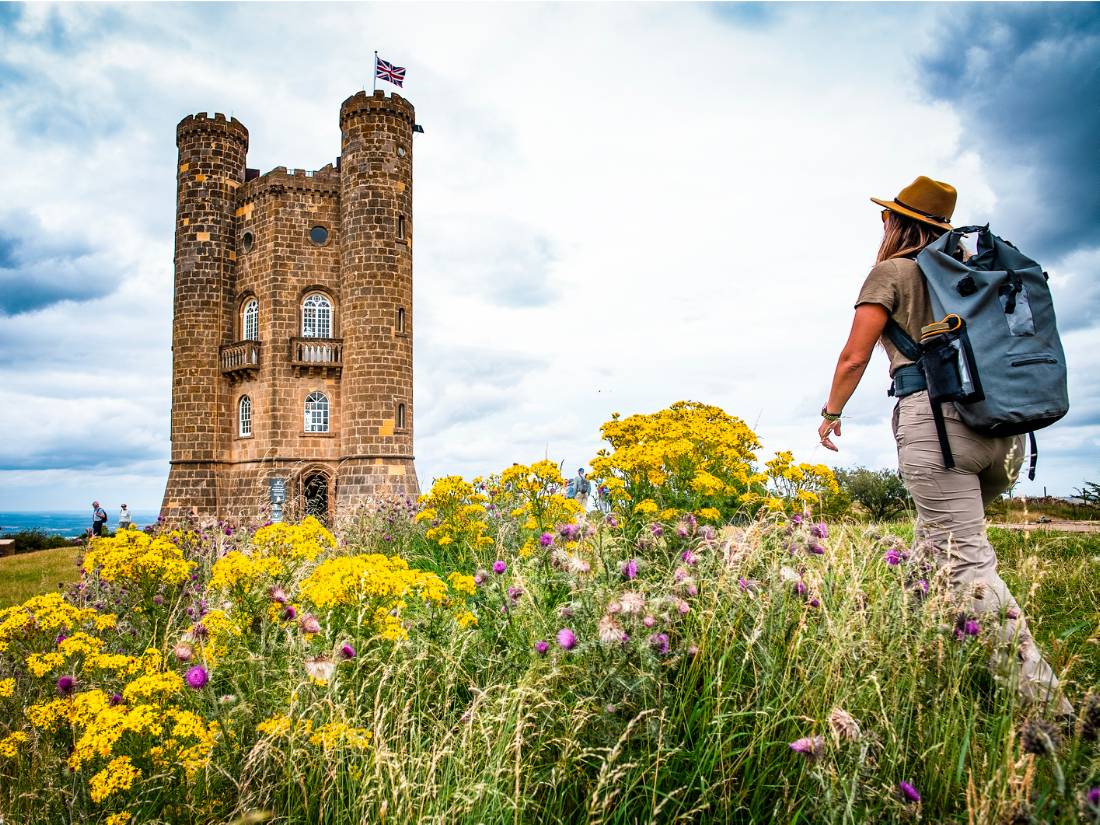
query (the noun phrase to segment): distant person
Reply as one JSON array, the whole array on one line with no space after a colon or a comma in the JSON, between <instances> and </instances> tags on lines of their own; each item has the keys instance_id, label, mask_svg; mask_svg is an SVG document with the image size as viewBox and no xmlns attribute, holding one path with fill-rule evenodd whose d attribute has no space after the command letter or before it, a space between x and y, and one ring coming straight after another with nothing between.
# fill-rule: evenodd
<instances>
[{"instance_id":1,"label":"distant person","mask_svg":"<svg viewBox=\"0 0 1100 825\"><path fill-rule=\"evenodd\" d=\"M587 505L591 487L583 468L578 468L577 475L573 481L574 493L575 498L587 511Z\"/></svg>"},{"instance_id":2,"label":"distant person","mask_svg":"<svg viewBox=\"0 0 1100 825\"><path fill-rule=\"evenodd\" d=\"M119 530L127 530L131 528L132 524L132 515L126 503L121 505L119 517Z\"/></svg>"},{"instance_id":3,"label":"distant person","mask_svg":"<svg viewBox=\"0 0 1100 825\"><path fill-rule=\"evenodd\" d=\"M108 517L106 511L100 505L99 501L93 501L92 506L93 510L92 531L92 536L99 536L103 535Z\"/></svg>"},{"instance_id":4,"label":"distant person","mask_svg":"<svg viewBox=\"0 0 1100 825\"><path fill-rule=\"evenodd\" d=\"M915 342L922 338L922 328L934 323L929 289L915 257L949 230L957 192L948 184L921 176L890 201L873 199L882 209L883 233L875 264L859 291L851 330L836 367L818 431L820 443L829 450L838 450L831 437L841 435L841 412L861 380L876 343L881 342L890 360L891 395L898 399L892 416L901 476L916 505L915 556L946 572L966 614L966 633L988 630L1019 655L1019 691L1023 699L1046 704L1057 700L1058 715L1071 716L1073 711L1066 699L1057 697L1058 680L1038 649L1019 606L997 571L997 555L987 536L983 508L1015 482L1023 462L1024 436L992 437L975 432L962 421L954 403L944 402L940 407L956 466L947 469L922 368L900 350L917 351L898 333L899 329Z\"/></svg>"}]
</instances>

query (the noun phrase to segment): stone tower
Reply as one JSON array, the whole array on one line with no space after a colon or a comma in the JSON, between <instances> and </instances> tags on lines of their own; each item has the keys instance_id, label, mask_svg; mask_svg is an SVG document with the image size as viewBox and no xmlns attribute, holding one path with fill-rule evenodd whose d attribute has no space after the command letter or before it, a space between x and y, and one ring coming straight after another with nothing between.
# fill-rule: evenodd
<instances>
[{"instance_id":1,"label":"stone tower","mask_svg":"<svg viewBox=\"0 0 1100 825\"><path fill-rule=\"evenodd\" d=\"M413 460L412 307L412 145L414 109L403 97L379 92L350 96L340 108L341 156L335 164L313 172L279 167L264 175L245 167L249 133L237 120L200 114L184 118L176 129L179 153L173 337L172 462L161 513L170 523L191 515L252 519L272 511L293 518L309 512L329 519L379 496L416 496L418 488Z\"/></svg>"}]
</instances>

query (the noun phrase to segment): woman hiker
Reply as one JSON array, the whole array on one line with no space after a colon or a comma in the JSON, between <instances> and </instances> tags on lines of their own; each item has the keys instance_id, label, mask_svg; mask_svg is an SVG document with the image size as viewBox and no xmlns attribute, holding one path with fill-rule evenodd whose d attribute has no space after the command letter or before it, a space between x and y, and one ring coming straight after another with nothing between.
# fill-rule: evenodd
<instances>
[{"instance_id":1,"label":"woman hiker","mask_svg":"<svg viewBox=\"0 0 1100 825\"><path fill-rule=\"evenodd\" d=\"M1033 640L1019 606L998 574L996 554L985 532L984 508L1015 481L1024 457L1024 436L993 438L974 433L960 419L952 402L941 406L957 466L945 470L928 391L898 392L897 371L910 363L883 333L890 317L915 340L921 340L921 327L934 322L928 291L915 258L923 248L951 228L950 221L956 202L956 190L948 184L921 176L891 200L870 199L881 207L884 232L875 263L859 292L851 331L839 358L818 431L821 445L836 452L832 436L841 436L841 412L861 380L876 342L881 341L888 355L898 401L892 416L902 479L916 505L915 545L917 552L946 572L953 589L965 599L963 608L978 617L981 627L994 629L1000 642L1015 646L1019 660L1019 693L1025 701L1045 704L1057 700L1058 715L1072 715L1073 708L1057 691L1058 681Z\"/></svg>"}]
</instances>

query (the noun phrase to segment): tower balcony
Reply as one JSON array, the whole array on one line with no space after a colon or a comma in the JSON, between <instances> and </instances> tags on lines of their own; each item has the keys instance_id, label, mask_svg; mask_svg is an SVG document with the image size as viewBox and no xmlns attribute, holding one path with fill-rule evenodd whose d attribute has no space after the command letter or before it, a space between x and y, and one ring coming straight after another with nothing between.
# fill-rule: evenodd
<instances>
[{"instance_id":1,"label":"tower balcony","mask_svg":"<svg viewBox=\"0 0 1100 825\"><path fill-rule=\"evenodd\" d=\"M251 377L260 370L260 354L261 342L254 340L246 340L220 346L220 355L221 373L232 380L240 380Z\"/></svg>"},{"instance_id":2,"label":"tower balcony","mask_svg":"<svg viewBox=\"0 0 1100 825\"><path fill-rule=\"evenodd\" d=\"M329 338L295 337L290 339L290 362L292 367L301 371L332 373L339 373L342 368L342 356L343 342L342 338Z\"/></svg>"}]
</instances>

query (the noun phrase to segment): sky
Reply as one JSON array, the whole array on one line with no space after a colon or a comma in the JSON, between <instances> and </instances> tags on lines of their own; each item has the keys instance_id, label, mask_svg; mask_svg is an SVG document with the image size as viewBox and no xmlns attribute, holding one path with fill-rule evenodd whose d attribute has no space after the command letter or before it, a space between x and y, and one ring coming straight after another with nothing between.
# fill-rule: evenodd
<instances>
[{"instance_id":1,"label":"sky","mask_svg":"<svg viewBox=\"0 0 1100 825\"><path fill-rule=\"evenodd\" d=\"M819 447L815 428L859 288L874 259L882 226L871 196L889 199L919 174L951 182L960 191L955 224L988 222L1048 270L1069 366L1071 413L1039 435L1039 476L1022 491L1065 495L1100 474L1100 259L1100 6L1093 4L255 4L0 5L0 510L84 508L93 497L111 505L157 508L168 471L176 122L189 113L219 111L236 116L250 129L249 167L321 168L339 153L339 103L371 82L372 52L408 69L405 90L424 129L414 151L415 450L422 487L444 474L478 475L549 456L572 472L600 449L599 426L614 413L654 412L682 398L715 404L748 422L770 452L790 448L800 461L896 468L885 356L879 350L846 410L839 455Z\"/></svg>"}]
</instances>

